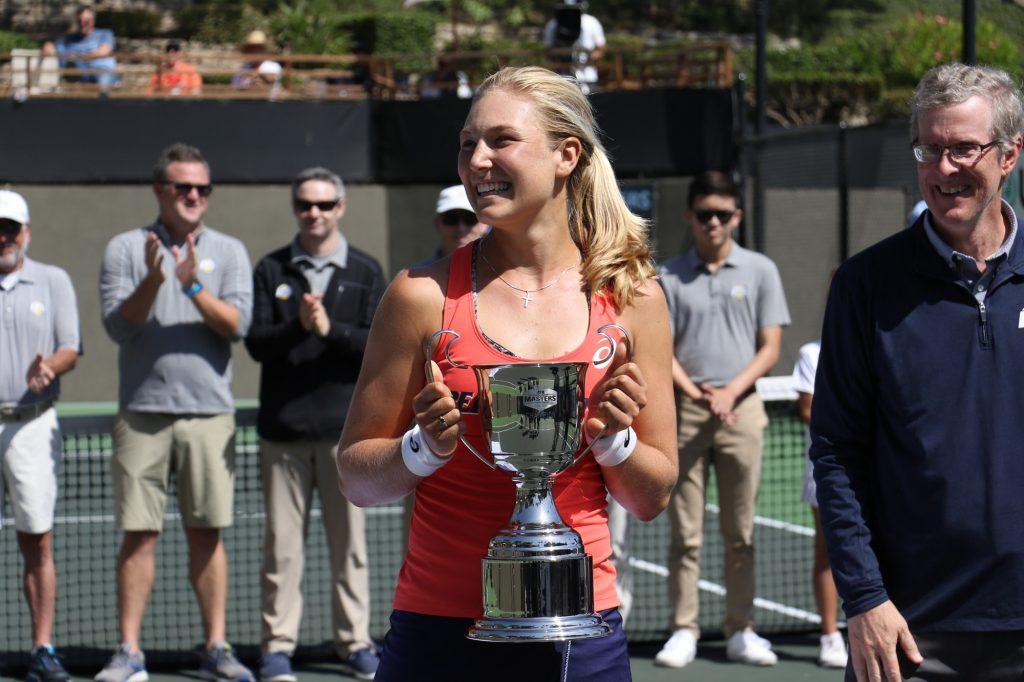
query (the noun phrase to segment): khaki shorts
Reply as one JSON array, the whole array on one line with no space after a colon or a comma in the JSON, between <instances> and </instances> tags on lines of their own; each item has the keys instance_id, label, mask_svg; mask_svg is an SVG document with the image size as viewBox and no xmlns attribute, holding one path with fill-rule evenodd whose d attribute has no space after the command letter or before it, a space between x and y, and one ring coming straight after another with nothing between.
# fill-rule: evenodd
<instances>
[{"instance_id":1,"label":"khaki shorts","mask_svg":"<svg viewBox=\"0 0 1024 682\"><path fill-rule=\"evenodd\" d=\"M162 531L171 469L176 472L177 489L183 524L187 527L204 528L223 528L231 526L235 467L235 420L233 414L205 415L182 415L120 411L114 425L114 454L112 458L112 473L117 523L122 529L130 531Z\"/></svg>"}]
</instances>

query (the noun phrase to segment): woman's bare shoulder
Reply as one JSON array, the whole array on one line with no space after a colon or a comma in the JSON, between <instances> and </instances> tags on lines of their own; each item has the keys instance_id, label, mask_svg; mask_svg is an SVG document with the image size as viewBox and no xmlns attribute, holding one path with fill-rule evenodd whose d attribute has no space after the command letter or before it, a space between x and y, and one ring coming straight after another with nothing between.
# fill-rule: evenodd
<instances>
[{"instance_id":1,"label":"woman's bare shoulder","mask_svg":"<svg viewBox=\"0 0 1024 682\"><path fill-rule=\"evenodd\" d=\"M447 258L433 263L401 271L389 285L375 316L374 325L385 335L377 338L388 338L394 343L415 339L422 340L440 328L448 279Z\"/></svg>"},{"instance_id":2,"label":"woman's bare shoulder","mask_svg":"<svg viewBox=\"0 0 1024 682\"><path fill-rule=\"evenodd\" d=\"M653 316L667 315L667 305L662 287L655 277L649 277L642 284L630 304L621 311L620 318L627 321L635 321L639 323L651 321Z\"/></svg>"}]
</instances>

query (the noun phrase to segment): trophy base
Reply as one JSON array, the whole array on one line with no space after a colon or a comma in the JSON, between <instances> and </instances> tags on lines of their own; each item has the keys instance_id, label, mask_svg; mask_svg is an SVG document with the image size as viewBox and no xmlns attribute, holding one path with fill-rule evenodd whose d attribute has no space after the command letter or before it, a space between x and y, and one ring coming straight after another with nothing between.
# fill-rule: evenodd
<instances>
[{"instance_id":1,"label":"trophy base","mask_svg":"<svg viewBox=\"0 0 1024 682\"><path fill-rule=\"evenodd\" d=\"M549 642L602 637L611 633L612 629L594 609L592 557L586 554L555 559L515 560L489 558L483 559L484 587L484 614L468 632L467 638L478 641L503 642Z\"/></svg>"},{"instance_id":2,"label":"trophy base","mask_svg":"<svg viewBox=\"0 0 1024 682\"><path fill-rule=\"evenodd\" d=\"M536 642L553 642L569 640L600 638L612 633L612 629L598 613L564 617L506 618L480 618L467 633L467 639L478 641L513 643Z\"/></svg>"}]
</instances>

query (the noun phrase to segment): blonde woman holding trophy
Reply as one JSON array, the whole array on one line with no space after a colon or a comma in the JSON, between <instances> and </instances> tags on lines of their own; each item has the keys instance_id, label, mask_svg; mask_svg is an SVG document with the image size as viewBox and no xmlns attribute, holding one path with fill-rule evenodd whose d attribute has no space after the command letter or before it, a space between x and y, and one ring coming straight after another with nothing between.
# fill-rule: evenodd
<instances>
[{"instance_id":1,"label":"blonde woman holding trophy","mask_svg":"<svg viewBox=\"0 0 1024 682\"><path fill-rule=\"evenodd\" d=\"M664 510L677 477L669 322L663 294L653 275L645 224L627 209L597 132L592 110L576 83L539 67L501 69L480 86L460 137L458 172L480 220L493 227L486 237L429 266L400 273L376 313L361 374L338 452L339 480L345 495L357 505L370 505L398 499L416 489L408 552L402 568L377 680L630 680L629 663L615 589L606 511L608 492L639 519L650 520ZM536 559L544 550L526 547L525 537L562 548L578 541L577 550ZM509 442L527 449L542 441L560 446L517 454L502 451ZM531 475L549 487L529 492L520 484ZM583 604L578 613L561 611L565 603ZM503 559L518 553L528 557L520 563Z\"/></svg>"}]
</instances>

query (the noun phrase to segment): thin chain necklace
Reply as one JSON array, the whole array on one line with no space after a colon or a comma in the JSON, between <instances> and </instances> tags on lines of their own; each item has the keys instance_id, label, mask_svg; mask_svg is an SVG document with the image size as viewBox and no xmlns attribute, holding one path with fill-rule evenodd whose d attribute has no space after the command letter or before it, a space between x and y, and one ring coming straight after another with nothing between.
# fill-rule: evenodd
<instances>
[{"instance_id":1,"label":"thin chain necklace","mask_svg":"<svg viewBox=\"0 0 1024 682\"><path fill-rule=\"evenodd\" d=\"M489 261L483 251L484 244L482 240L478 249L478 253L486 265L499 280L507 286L512 289L522 293L523 307L527 309L529 301L533 300L530 294L539 292L549 288L557 284L563 275L567 272L578 266L581 262L581 258L575 263L561 271L555 279L551 282L538 288L530 290L518 287L507 281L494 267Z\"/></svg>"}]
</instances>

